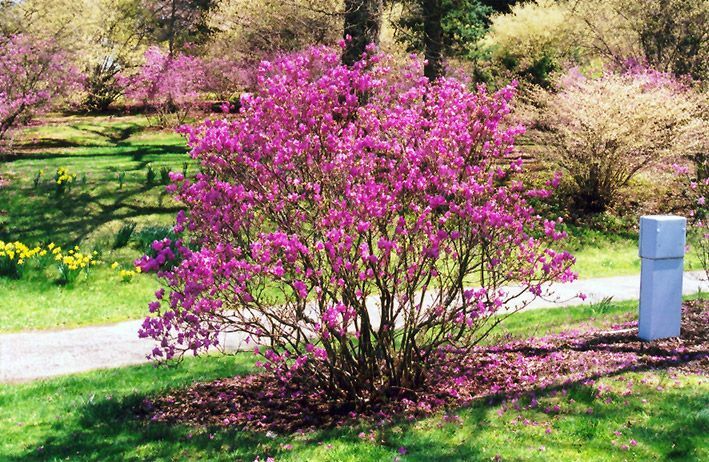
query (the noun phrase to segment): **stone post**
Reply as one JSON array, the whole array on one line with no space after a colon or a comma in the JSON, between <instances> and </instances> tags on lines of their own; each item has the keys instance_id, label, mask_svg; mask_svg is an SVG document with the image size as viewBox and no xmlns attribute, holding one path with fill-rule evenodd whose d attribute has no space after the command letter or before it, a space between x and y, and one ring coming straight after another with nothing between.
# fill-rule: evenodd
<instances>
[{"instance_id":1,"label":"stone post","mask_svg":"<svg viewBox=\"0 0 709 462\"><path fill-rule=\"evenodd\" d=\"M640 220L640 232L639 255L641 259L641 272L639 318L639 338L648 341L663 338L680 336L680 332L682 297L683 265L686 237L686 218L668 215L642 216Z\"/></svg>"}]
</instances>

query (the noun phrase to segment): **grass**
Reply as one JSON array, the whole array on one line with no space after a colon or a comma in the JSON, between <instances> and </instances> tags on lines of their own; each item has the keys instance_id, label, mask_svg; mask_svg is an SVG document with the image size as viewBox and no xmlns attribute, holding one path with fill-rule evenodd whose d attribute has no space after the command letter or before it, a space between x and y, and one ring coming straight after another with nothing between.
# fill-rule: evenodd
<instances>
[{"instance_id":1,"label":"grass","mask_svg":"<svg viewBox=\"0 0 709 462\"><path fill-rule=\"evenodd\" d=\"M122 282L116 272L106 267L93 268L88 281L80 281L71 286L58 285L52 279L38 276L15 280L0 277L0 332L65 328L109 323L142 318L147 315L147 305L154 297L154 292L160 285L153 275L139 275L129 282Z\"/></svg>"},{"instance_id":2,"label":"grass","mask_svg":"<svg viewBox=\"0 0 709 462\"><path fill-rule=\"evenodd\" d=\"M640 259L638 255L638 241L639 237L636 232L629 232L621 234L610 234L587 228L580 228L570 227L569 232L569 237L566 243L566 250L570 251L576 258L575 270L581 279L614 276L640 274ZM695 248L690 241L690 247L685 259L685 271L694 271L703 269Z\"/></svg>"},{"instance_id":3,"label":"grass","mask_svg":"<svg viewBox=\"0 0 709 462\"><path fill-rule=\"evenodd\" d=\"M179 207L159 184L146 184L148 164L158 173L162 166L174 170L182 170L184 162L189 161L185 140L175 133L153 130L145 126L145 120L136 116L107 118L83 118L49 119L49 124L31 128L23 132L16 146L18 155L7 158L0 166L0 174L10 181L10 186L0 190L0 203L7 214L0 216L0 239L7 240L19 239L29 243L44 242L55 242L65 246L78 244L93 245L112 237L127 219L139 225L171 224ZM78 177L68 192L59 196L55 195L54 174L59 167L67 168ZM38 186L34 187L33 180L40 170L44 173ZM118 176L125 172L124 184L120 188ZM191 163L188 168L195 169Z\"/></svg>"},{"instance_id":4,"label":"grass","mask_svg":"<svg viewBox=\"0 0 709 462\"><path fill-rule=\"evenodd\" d=\"M133 247L111 250L118 231L129 222L135 223L137 232L151 226L170 226L180 206L165 192L163 185L145 183L149 163L158 175L161 167L180 171L187 160L190 173L197 169L187 156L185 139L173 132L151 129L143 116L76 116L54 115L41 120L41 124L23 130L15 142L16 155L0 160L0 176L9 180L9 185L0 189L0 240L20 240L30 245L53 242L65 247L80 244L84 250L101 250L105 262L119 261L126 268L141 252ZM27 329L47 329L106 323L144 317L146 305L159 283L153 276L140 276L130 283L120 283L117 274L105 268L97 268L88 281L77 283L73 288L55 285L52 270L17 280L0 279L0 332ZM637 274L641 268L637 252L637 236L633 234L613 235L587 229L572 229L568 248L577 258L576 270L582 278ZM74 184L64 195L56 196L53 175L58 167L65 167L78 176ZM695 255L690 254L686 260L686 269L700 269ZM44 172L36 188L33 180L40 169ZM119 177L123 172L125 176L120 188Z\"/></svg>"},{"instance_id":5,"label":"grass","mask_svg":"<svg viewBox=\"0 0 709 462\"><path fill-rule=\"evenodd\" d=\"M231 429L200 428L139 421L134 415L134 408L147 397L192 383L251 372L253 364L250 355L232 357L214 356L187 360L177 367L156 369L149 365L100 371L22 384L0 386L0 461L103 461L174 460L251 461L271 456L278 461L392 461L431 461L548 460L621 461L668 460L697 461L709 459L709 386L704 378L693 376L673 376L661 370L626 373L599 381L611 388L609 404L593 397L591 385L570 385L566 399L550 393L538 395L539 408L527 408L528 398L521 398L521 410L503 412L502 404L481 402L468 408L453 410L457 423L439 413L429 418L376 426L364 423L299 435L268 435ZM543 325L559 331L588 321L601 326L633 317L636 307L632 302L598 307L539 310L519 314L506 325L508 335L525 336L535 333ZM629 379L637 384L632 395L623 398L619 392ZM539 411L542 407L560 404L562 411L553 417ZM358 436L362 433L374 435L374 441ZM404 448L406 453L399 456L399 448Z\"/></svg>"}]
</instances>

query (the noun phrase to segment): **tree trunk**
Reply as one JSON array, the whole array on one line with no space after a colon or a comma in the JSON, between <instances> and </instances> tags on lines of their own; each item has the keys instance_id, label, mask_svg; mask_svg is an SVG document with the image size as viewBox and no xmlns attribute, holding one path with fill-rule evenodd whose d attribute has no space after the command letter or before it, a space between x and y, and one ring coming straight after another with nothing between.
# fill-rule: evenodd
<instances>
[{"instance_id":1,"label":"tree trunk","mask_svg":"<svg viewBox=\"0 0 709 462\"><path fill-rule=\"evenodd\" d=\"M350 36L351 40L347 42L342 55L342 60L344 64L351 65L360 59L366 48L371 43L378 43L381 24L381 20L383 5L383 0L345 0L344 29L344 37Z\"/></svg>"},{"instance_id":2,"label":"tree trunk","mask_svg":"<svg viewBox=\"0 0 709 462\"><path fill-rule=\"evenodd\" d=\"M175 30L177 10L177 6L176 4L177 0L172 0L171 5L171 9L169 23L169 28L168 32L169 36L169 55L171 59L174 55L175 41L175 37L176 33Z\"/></svg>"},{"instance_id":3,"label":"tree trunk","mask_svg":"<svg viewBox=\"0 0 709 462\"><path fill-rule=\"evenodd\" d=\"M442 48L443 31L441 23L442 19L441 0L422 0L422 8L424 24L424 55L426 62L424 66L424 74L430 81L434 81L439 77L443 75Z\"/></svg>"}]
</instances>

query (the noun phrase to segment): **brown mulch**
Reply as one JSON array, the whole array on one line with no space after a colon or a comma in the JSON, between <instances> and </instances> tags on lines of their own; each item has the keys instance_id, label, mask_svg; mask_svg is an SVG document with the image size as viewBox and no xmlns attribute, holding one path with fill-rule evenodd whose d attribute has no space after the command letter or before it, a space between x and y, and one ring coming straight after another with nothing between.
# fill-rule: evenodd
<instances>
[{"instance_id":1,"label":"brown mulch","mask_svg":"<svg viewBox=\"0 0 709 462\"><path fill-rule=\"evenodd\" d=\"M680 337L647 342L637 339L637 324L633 322L616 325L610 330L575 331L478 348L465 356L455 351L442 352L432 366L428 382L413 401L406 399L374 404L368 409L351 412L315 393L304 392L295 387L285 390L270 375L258 374L228 378L202 383L145 401L137 412L141 417L154 421L181 423L200 426L234 426L252 430L284 433L342 425L354 419L382 420L395 416L415 417L428 414L438 409L466 405L485 397L513 396L528 392L541 393L570 385L626 372L662 368L684 373L705 375L709 373L709 300L686 302L683 307L682 332Z\"/></svg>"}]
</instances>

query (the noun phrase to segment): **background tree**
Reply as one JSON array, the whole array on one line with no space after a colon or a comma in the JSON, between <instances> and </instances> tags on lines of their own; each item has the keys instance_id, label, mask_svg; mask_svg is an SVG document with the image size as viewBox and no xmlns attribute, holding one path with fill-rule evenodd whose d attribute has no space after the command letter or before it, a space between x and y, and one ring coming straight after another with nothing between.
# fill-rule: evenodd
<instances>
[{"instance_id":1,"label":"background tree","mask_svg":"<svg viewBox=\"0 0 709 462\"><path fill-rule=\"evenodd\" d=\"M255 85L255 71L262 60L271 60L278 53L301 50L313 44L334 45L342 38L342 19L343 8L341 0L222 0L209 13L208 24L212 32L209 42L202 48L205 77L205 90L213 97L220 101L233 100L236 105L239 93L253 89Z\"/></svg>"},{"instance_id":2,"label":"background tree","mask_svg":"<svg viewBox=\"0 0 709 462\"><path fill-rule=\"evenodd\" d=\"M630 59L644 63L660 71L672 72L677 75L690 74L694 79L707 80L709 68L709 30L706 26L709 21L709 7L706 0L648 0L641 2L630 0L577 0L570 3L574 13L585 25L584 32L580 37L582 43L599 55L621 67Z\"/></svg>"},{"instance_id":3,"label":"background tree","mask_svg":"<svg viewBox=\"0 0 709 462\"><path fill-rule=\"evenodd\" d=\"M25 0L13 3L6 8L4 24L6 29L19 31L41 40L51 42L54 47L63 50L64 57L86 75L84 92L82 96L84 109L104 111L121 93L122 89L117 82L117 74L139 64L146 42L145 26L141 0Z\"/></svg>"},{"instance_id":4,"label":"background tree","mask_svg":"<svg viewBox=\"0 0 709 462\"><path fill-rule=\"evenodd\" d=\"M84 20L93 24L90 30L91 44L86 50L82 62L86 74L84 108L90 111L105 111L123 92L123 88L119 81L119 76L138 65L147 40L145 29L140 13L140 0L95 0L94 6L88 10Z\"/></svg>"},{"instance_id":5,"label":"background tree","mask_svg":"<svg viewBox=\"0 0 709 462\"><path fill-rule=\"evenodd\" d=\"M56 48L53 43L30 36L18 34L8 37L0 37L0 142L4 139L12 129L27 122L37 113L47 109L51 102L66 94L69 90L74 89L79 77L67 59L63 51Z\"/></svg>"},{"instance_id":6,"label":"background tree","mask_svg":"<svg viewBox=\"0 0 709 462\"><path fill-rule=\"evenodd\" d=\"M13 0L0 0L0 36L7 37L20 33L21 31L19 27L21 23L19 19L19 9L16 2Z\"/></svg>"},{"instance_id":7,"label":"background tree","mask_svg":"<svg viewBox=\"0 0 709 462\"><path fill-rule=\"evenodd\" d=\"M32 37L51 41L54 46L62 48L68 54L77 49L83 49L84 45L88 40L86 29L87 24L83 20L88 8L93 5L94 0L23 0L21 1L6 1L0 5L0 12L3 16L0 26L7 36L22 33Z\"/></svg>"},{"instance_id":8,"label":"background tree","mask_svg":"<svg viewBox=\"0 0 709 462\"><path fill-rule=\"evenodd\" d=\"M342 37L342 21L343 7L341 0L222 0L209 14L209 26L214 33L212 37L210 46L218 49L217 54L236 53L251 62L278 52L300 50L308 46L320 44L333 45Z\"/></svg>"},{"instance_id":9,"label":"background tree","mask_svg":"<svg viewBox=\"0 0 709 462\"><path fill-rule=\"evenodd\" d=\"M580 62L585 62L580 37L581 22L572 12L566 1L540 0L536 2L519 3L512 6L510 14L496 14L492 16L489 30L480 45L493 78L505 82L515 78L527 82L547 87L553 83L553 73Z\"/></svg>"},{"instance_id":10,"label":"background tree","mask_svg":"<svg viewBox=\"0 0 709 462\"><path fill-rule=\"evenodd\" d=\"M216 0L142 0L143 12L146 19L145 23L148 31L157 43L167 43L167 47L171 55L182 49L188 44L203 43L211 33L208 21L209 11L216 6Z\"/></svg>"},{"instance_id":11,"label":"background tree","mask_svg":"<svg viewBox=\"0 0 709 462\"><path fill-rule=\"evenodd\" d=\"M476 54L477 44L487 29L488 17L493 9L478 0L411 0L403 2L404 9L397 23L397 39L407 45L408 51L423 52L426 62L424 69L425 75L430 79L434 79L443 74L443 61L445 57L473 58Z\"/></svg>"},{"instance_id":12,"label":"background tree","mask_svg":"<svg viewBox=\"0 0 709 462\"><path fill-rule=\"evenodd\" d=\"M199 97L205 81L204 68L201 58L180 53L172 55L156 46L147 49L144 56L144 63L136 74L128 78L123 79L127 98L140 102L151 111L155 117L153 121L155 125L164 126L177 125L183 123L188 114L199 103Z\"/></svg>"},{"instance_id":13,"label":"background tree","mask_svg":"<svg viewBox=\"0 0 709 462\"><path fill-rule=\"evenodd\" d=\"M381 26L383 7L383 0L344 0L344 37L350 37L346 44L342 54L342 61L346 64L351 65L358 61L362 56L367 46L372 43L379 43L379 37Z\"/></svg>"}]
</instances>

